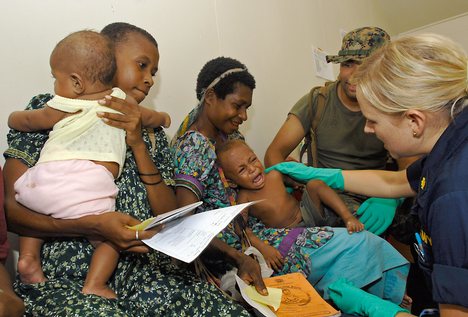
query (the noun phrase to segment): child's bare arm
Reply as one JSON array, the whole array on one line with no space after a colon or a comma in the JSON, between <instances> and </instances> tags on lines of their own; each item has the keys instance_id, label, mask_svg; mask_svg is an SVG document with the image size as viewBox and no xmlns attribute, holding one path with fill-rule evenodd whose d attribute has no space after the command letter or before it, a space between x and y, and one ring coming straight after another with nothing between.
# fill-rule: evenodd
<instances>
[{"instance_id":1,"label":"child's bare arm","mask_svg":"<svg viewBox=\"0 0 468 317\"><path fill-rule=\"evenodd\" d=\"M18 111L11 113L8 119L8 126L13 129L24 132L31 132L50 129L59 121L65 117L67 113L46 106L41 109Z\"/></svg>"},{"instance_id":2,"label":"child's bare arm","mask_svg":"<svg viewBox=\"0 0 468 317\"><path fill-rule=\"evenodd\" d=\"M343 219L345 223L347 229L350 234L355 232L359 232L363 230L364 230L364 224L360 222L357 218L352 215L349 218L345 219Z\"/></svg>"},{"instance_id":3,"label":"child's bare arm","mask_svg":"<svg viewBox=\"0 0 468 317\"><path fill-rule=\"evenodd\" d=\"M348 229L349 233L360 231L362 231L364 225L357 220L351 213L337 193L322 181L318 180L312 180L307 183L307 187L308 193L310 197L317 197L320 202L325 205L332 209L344 222Z\"/></svg>"},{"instance_id":4,"label":"child's bare arm","mask_svg":"<svg viewBox=\"0 0 468 317\"><path fill-rule=\"evenodd\" d=\"M162 127L167 128L169 127L171 123L171 119L169 115L165 112L160 112L141 106L139 106L141 114L142 122L142 126L146 128L153 128Z\"/></svg>"},{"instance_id":5,"label":"child's bare arm","mask_svg":"<svg viewBox=\"0 0 468 317\"><path fill-rule=\"evenodd\" d=\"M268 266L276 271L280 271L284 263L284 260L281 254L277 249L261 240L254 234L250 228L246 228L246 233L252 245L253 246L258 249L263 256Z\"/></svg>"}]
</instances>

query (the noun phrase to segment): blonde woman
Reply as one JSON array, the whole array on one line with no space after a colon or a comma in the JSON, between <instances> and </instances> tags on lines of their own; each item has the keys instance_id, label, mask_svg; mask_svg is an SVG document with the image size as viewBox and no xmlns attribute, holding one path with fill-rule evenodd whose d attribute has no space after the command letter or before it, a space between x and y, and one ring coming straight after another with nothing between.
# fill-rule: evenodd
<instances>
[{"instance_id":1,"label":"blonde woman","mask_svg":"<svg viewBox=\"0 0 468 317\"><path fill-rule=\"evenodd\" d=\"M327 176L345 190L375 197L404 197L417 196L413 211L418 214L421 225L420 238L417 248L419 264L426 274L434 300L438 303L441 316L468 316L468 297L465 292L468 281L468 137L467 55L461 48L450 40L438 35L427 34L402 37L385 46L367 59L355 73L354 80L357 86L357 97L363 113L367 120L365 131L374 134L383 141L388 151L396 158L418 155L424 156L403 171L394 172L369 170L365 171L345 171L325 169L317 169L309 171L320 177ZM408 315L395 305L363 292L348 282L341 280L329 286L331 299L345 312L371 316L403 316Z\"/></svg>"}]
</instances>

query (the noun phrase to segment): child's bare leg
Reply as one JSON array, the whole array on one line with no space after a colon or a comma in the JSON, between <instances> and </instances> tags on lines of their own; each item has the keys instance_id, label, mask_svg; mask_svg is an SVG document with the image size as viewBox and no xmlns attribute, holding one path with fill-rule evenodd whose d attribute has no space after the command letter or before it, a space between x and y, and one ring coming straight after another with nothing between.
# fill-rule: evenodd
<instances>
[{"instance_id":1,"label":"child's bare leg","mask_svg":"<svg viewBox=\"0 0 468 317\"><path fill-rule=\"evenodd\" d=\"M85 294L93 294L107 298L117 298L117 296L113 290L106 284L116 268L119 257L119 252L113 245L107 242L92 242L96 249L93 254L90 265L89 271L86 278L82 291Z\"/></svg>"},{"instance_id":2,"label":"child's bare leg","mask_svg":"<svg viewBox=\"0 0 468 317\"><path fill-rule=\"evenodd\" d=\"M19 236L19 257L18 261L17 268L21 281L26 284L31 284L43 282L47 280L45 277L41 266L40 253L41 248L44 241L40 239L31 237L27 237Z\"/></svg>"}]
</instances>

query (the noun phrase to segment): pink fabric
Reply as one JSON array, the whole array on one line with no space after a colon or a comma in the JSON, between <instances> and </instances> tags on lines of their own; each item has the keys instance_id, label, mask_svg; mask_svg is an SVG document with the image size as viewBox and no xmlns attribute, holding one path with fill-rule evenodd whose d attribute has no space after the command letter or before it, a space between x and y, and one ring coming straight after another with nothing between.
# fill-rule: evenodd
<instances>
[{"instance_id":1,"label":"pink fabric","mask_svg":"<svg viewBox=\"0 0 468 317\"><path fill-rule=\"evenodd\" d=\"M115 210L115 199L118 191L111 173L104 167L87 160L65 160L40 163L30 169L17 180L14 186L17 201L30 209L43 214L62 219L73 219L88 215L92 215Z\"/></svg>"},{"instance_id":2,"label":"pink fabric","mask_svg":"<svg viewBox=\"0 0 468 317\"><path fill-rule=\"evenodd\" d=\"M0 169L0 262L4 262L5 261L8 254L9 246L7 239L7 229L5 217L4 212L4 191L3 176L1 166Z\"/></svg>"}]
</instances>

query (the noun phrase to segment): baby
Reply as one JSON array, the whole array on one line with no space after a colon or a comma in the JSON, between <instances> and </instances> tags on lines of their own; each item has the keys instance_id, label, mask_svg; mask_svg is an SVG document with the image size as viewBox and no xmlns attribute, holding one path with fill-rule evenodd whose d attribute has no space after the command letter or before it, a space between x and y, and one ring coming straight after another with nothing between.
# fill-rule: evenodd
<instances>
[{"instance_id":1,"label":"baby","mask_svg":"<svg viewBox=\"0 0 468 317\"><path fill-rule=\"evenodd\" d=\"M121 174L126 154L125 131L107 125L97 116L101 112L117 112L109 108L99 105L98 101L108 95L123 99L127 96L121 89L111 87L116 70L116 64L112 42L102 34L92 31L80 31L71 34L57 44L50 57L51 74L55 78L54 89L56 95L42 109L13 112L7 121L10 128L26 132L52 129L48 139L42 150L37 164L20 177L15 184L16 197L17 201L30 209L56 218L71 219L115 210L115 200L118 190L113 180ZM119 258L119 252L113 245L105 241L91 241L95 249L87 276L83 288L83 293L115 298L115 292L106 285L114 270ZM20 237L20 256L18 264L18 271L23 283L38 283L46 280L41 268L40 257L40 250L43 240L31 237ZM170 118L168 114L140 107L143 127L170 126ZM127 97L128 101L136 103L132 98Z\"/></svg>"}]
</instances>

